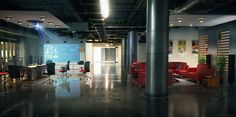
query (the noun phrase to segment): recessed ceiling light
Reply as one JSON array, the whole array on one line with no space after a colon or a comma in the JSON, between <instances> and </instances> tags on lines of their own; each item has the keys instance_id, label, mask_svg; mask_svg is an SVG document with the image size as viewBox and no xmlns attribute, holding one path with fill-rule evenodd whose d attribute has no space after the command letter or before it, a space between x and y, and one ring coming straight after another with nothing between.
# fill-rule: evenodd
<instances>
[{"instance_id":1,"label":"recessed ceiling light","mask_svg":"<svg viewBox=\"0 0 236 117\"><path fill-rule=\"evenodd\" d=\"M51 21L47 22L51 25L54 23Z\"/></svg>"},{"instance_id":2,"label":"recessed ceiling light","mask_svg":"<svg viewBox=\"0 0 236 117\"><path fill-rule=\"evenodd\" d=\"M204 18L199 18L199 22L202 23L204 22Z\"/></svg>"},{"instance_id":3,"label":"recessed ceiling light","mask_svg":"<svg viewBox=\"0 0 236 117\"><path fill-rule=\"evenodd\" d=\"M193 22L191 22L190 21L189 26L193 26Z\"/></svg>"},{"instance_id":4,"label":"recessed ceiling light","mask_svg":"<svg viewBox=\"0 0 236 117\"><path fill-rule=\"evenodd\" d=\"M28 27L31 28L33 26L29 24Z\"/></svg>"},{"instance_id":5,"label":"recessed ceiling light","mask_svg":"<svg viewBox=\"0 0 236 117\"><path fill-rule=\"evenodd\" d=\"M41 16L40 19L41 20L43 21L47 19L43 16Z\"/></svg>"},{"instance_id":6,"label":"recessed ceiling light","mask_svg":"<svg viewBox=\"0 0 236 117\"><path fill-rule=\"evenodd\" d=\"M169 24L171 27L174 26L174 22L170 22L170 24Z\"/></svg>"},{"instance_id":7,"label":"recessed ceiling light","mask_svg":"<svg viewBox=\"0 0 236 117\"><path fill-rule=\"evenodd\" d=\"M55 25L55 28L58 28L59 26L60 25Z\"/></svg>"},{"instance_id":8,"label":"recessed ceiling light","mask_svg":"<svg viewBox=\"0 0 236 117\"><path fill-rule=\"evenodd\" d=\"M23 21L19 20L16 22L19 24L23 24Z\"/></svg>"},{"instance_id":9,"label":"recessed ceiling light","mask_svg":"<svg viewBox=\"0 0 236 117\"><path fill-rule=\"evenodd\" d=\"M180 23L184 20L182 18L178 18L177 21L179 23Z\"/></svg>"},{"instance_id":10,"label":"recessed ceiling light","mask_svg":"<svg viewBox=\"0 0 236 117\"><path fill-rule=\"evenodd\" d=\"M5 18L6 20L10 20L11 18L11 16L6 16Z\"/></svg>"}]
</instances>

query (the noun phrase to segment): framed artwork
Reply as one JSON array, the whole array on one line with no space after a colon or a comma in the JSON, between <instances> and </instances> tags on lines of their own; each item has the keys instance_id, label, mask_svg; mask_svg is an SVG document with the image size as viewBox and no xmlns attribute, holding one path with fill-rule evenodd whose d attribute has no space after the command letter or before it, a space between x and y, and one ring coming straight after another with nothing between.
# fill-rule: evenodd
<instances>
[{"instance_id":1,"label":"framed artwork","mask_svg":"<svg viewBox=\"0 0 236 117\"><path fill-rule=\"evenodd\" d=\"M169 46L168 53L171 54L173 53L173 40L169 40Z\"/></svg>"},{"instance_id":2,"label":"framed artwork","mask_svg":"<svg viewBox=\"0 0 236 117\"><path fill-rule=\"evenodd\" d=\"M198 40L192 40L192 53L194 54L198 54Z\"/></svg>"},{"instance_id":3,"label":"framed artwork","mask_svg":"<svg viewBox=\"0 0 236 117\"><path fill-rule=\"evenodd\" d=\"M186 40L178 40L178 49L179 53L186 53Z\"/></svg>"}]
</instances>

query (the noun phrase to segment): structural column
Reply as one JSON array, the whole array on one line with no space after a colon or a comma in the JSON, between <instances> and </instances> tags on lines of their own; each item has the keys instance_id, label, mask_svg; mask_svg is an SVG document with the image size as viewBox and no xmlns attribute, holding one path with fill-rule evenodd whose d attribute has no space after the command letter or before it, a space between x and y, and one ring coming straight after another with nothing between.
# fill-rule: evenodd
<instances>
[{"instance_id":1,"label":"structural column","mask_svg":"<svg viewBox=\"0 0 236 117\"><path fill-rule=\"evenodd\" d=\"M127 66L129 70L129 74L130 72L130 68L131 64L135 61L137 61L137 49L138 45L137 47L138 43L138 33L135 31L130 31L128 34L128 66Z\"/></svg>"},{"instance_id":2,"label":"structural column","mask_svg":"<svg viewBox=\"0 0 236 117\"><path fill-rule=\"evenodd\" d=\"M147 56L146 77L146 87L145 92L147 96L154 97L159 97L168 96L167 75L168 69L167 71L168 63L168 26L169 22L168 5L168 0L147 0L147 26L146 24L147 34L146 38L147 40Z\"/></svg>"},{"instance_id":3,"label":"structural column","mask_svg":"<svg viewBox=\"0 0 236 117\"><path fill-rule=\"evenodd\" d=\"M122 68L122 71L126 69L127 65L127 41L126 37L122 37L122 53L121 57L122 56L121 64Z\"/></svg>"}]
</instances>

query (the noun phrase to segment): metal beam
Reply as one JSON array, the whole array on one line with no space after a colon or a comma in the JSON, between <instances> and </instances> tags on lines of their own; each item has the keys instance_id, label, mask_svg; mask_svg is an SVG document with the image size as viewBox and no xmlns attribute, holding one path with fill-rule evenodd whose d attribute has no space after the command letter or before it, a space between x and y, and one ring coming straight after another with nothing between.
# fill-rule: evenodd
<instances>
[{"instance_id":1,"label":"metal beam","mask_svg":"<svg viewBox=\"0 0 236 117\"><path fill-rule=\"evenodd\" d=\"M144 2L146 0L138 0L137 3L137 5L134 5L132 8L131 13L130 11L127 18L128 20L128 24L130 24L130 23L133 19L136 14L137 11L141 6Z\"/></svg>"},{"instance_id":2,"label":"metal beam","mask_svg":"<svg viewBox=\"0 0 236 117\"><path fill-rule=\"evenodd\" d=\"M70 2L67 0L63 0L67 9L68 9L77 20L77 21L82 22L82 20L75 10L72 6Z\"/></svg>"},{"instance_id":3,"label":"metal beam","mask_svg":"<svg viewBox=\"0 0 236 117\"><path fill-rule=\"evenodd\" d=\"M178 14L187 10L188 9L192 8L193 6L200 2L200 0L189 0L186 2L181 6L176 8L172 11L171 10L171 14Z\"/></svg>"}]
</instances>

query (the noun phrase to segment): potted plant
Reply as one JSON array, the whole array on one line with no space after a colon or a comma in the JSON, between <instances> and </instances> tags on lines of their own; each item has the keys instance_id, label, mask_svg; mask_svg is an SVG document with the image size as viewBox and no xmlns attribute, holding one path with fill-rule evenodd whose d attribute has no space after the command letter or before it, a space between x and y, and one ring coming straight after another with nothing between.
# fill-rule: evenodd
<instances>
[{"instance_id":1,"label":"potted plant","mask_svg":"<svg viewBox=\"0 0 236 117\"><path fill-rule=\"evenodd\" d=\"M219 71L220 79L220 83L223 83L223 79L224 69L226 62L226 60L224 56L218 56L216 62L217 67Z\"/></svg>"},{"instance_id":2,"label":"potted plant","mask_svg":"<svg viewBox=\"0 0 236 117\"><path fill-rule=\"evenodd\" d=\"M201 64L205 64L206 62L206 57L202 55L199 55L198 59L198 63Z\"/></svg>"}]
</instances>

